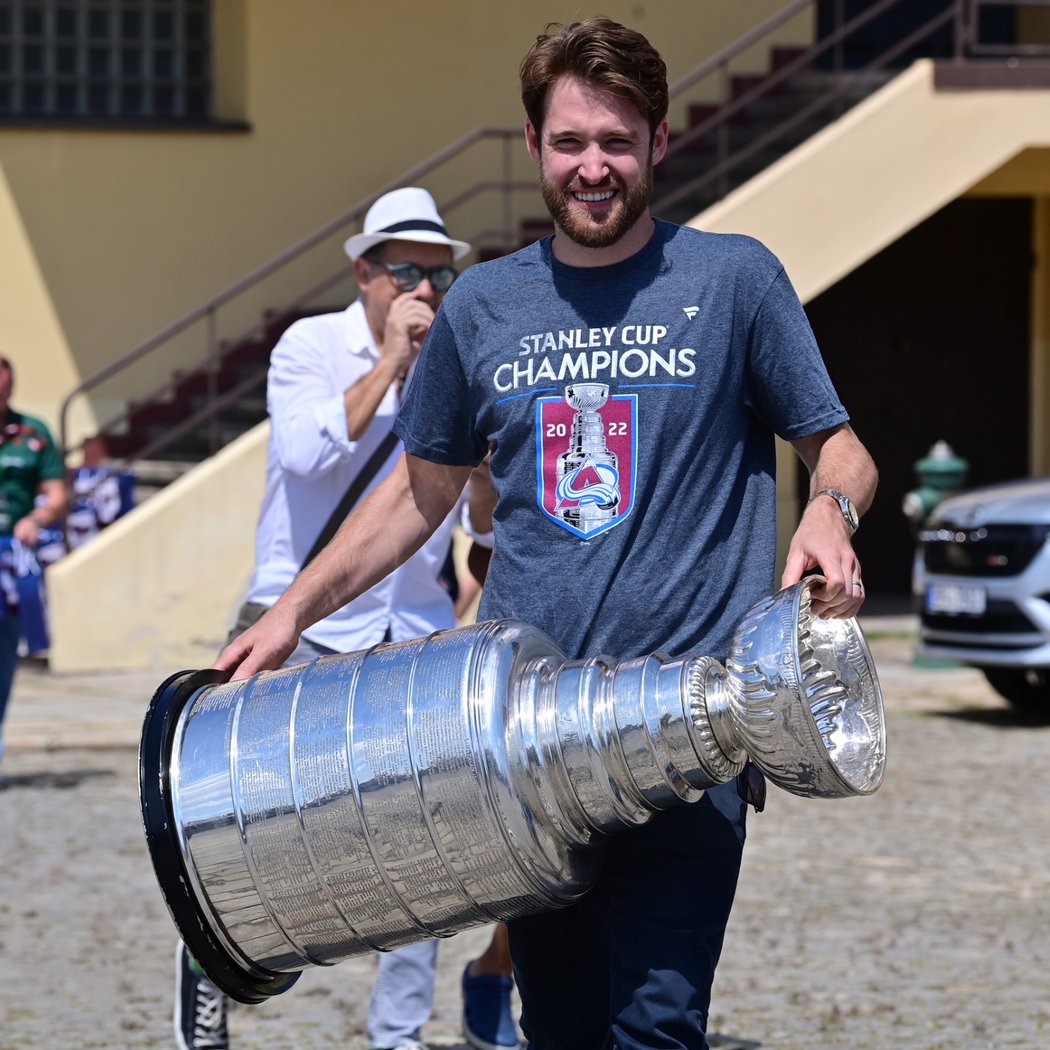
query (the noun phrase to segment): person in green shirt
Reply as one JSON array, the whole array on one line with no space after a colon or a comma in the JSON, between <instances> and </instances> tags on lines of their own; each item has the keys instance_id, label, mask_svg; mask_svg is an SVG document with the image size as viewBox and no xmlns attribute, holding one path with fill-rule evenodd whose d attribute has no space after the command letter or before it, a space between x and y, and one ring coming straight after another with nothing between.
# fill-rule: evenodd
<instances>
[{"instance_id":1,"label":"person in green shirt","mask_svg":"<svg viewBox=\"0 0 1050 1050\"><path fill-rule=\"evenodd\" d=\"M10 360L0 355L0 743L2 757L2 725L17 663L20 628L14 566L19 547L35 548L42 529L52 526L64 517L67 501L66 473L62 456L45 424L40 420L17 411L10 404L14 383L14 371Z\"/></svg>"}]
</instances>

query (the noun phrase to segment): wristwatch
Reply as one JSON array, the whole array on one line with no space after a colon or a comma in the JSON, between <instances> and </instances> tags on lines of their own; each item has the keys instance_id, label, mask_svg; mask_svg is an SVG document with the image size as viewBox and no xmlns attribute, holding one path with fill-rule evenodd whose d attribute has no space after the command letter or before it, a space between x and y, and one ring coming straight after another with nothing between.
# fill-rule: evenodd
<instances>
[{"instance_id":1,"label":"wristwatch","mask_svg":"<svg viewBox=\"0 0 1050 1050\"><path fill-rule=\"evenodd\" d=\"M855 506L851 499L841 491L834 489L823 489L814 494L808 502L812 502L819 496L826 495L834 499L837 503L851 537L856 532L859 526L859 516Z\"/></svg>"}]
</instances>

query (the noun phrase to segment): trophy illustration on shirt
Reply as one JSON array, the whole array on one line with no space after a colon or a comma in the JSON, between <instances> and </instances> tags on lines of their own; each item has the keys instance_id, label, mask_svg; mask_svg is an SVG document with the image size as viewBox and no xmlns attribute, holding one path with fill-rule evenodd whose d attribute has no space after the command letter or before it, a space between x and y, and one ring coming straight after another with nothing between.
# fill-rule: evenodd
<instances>
[{"instance_id":1,"label":"trophy illustration on shirt","mask_svg":"<svg viewBox=\"0 0 1050 1050\"><path fill-rule=\"evenodd\" d=\"M609 391L608 385L596 383L578 383L565 388L565 400L576 412L571 428L568 449L557 459L556 514L583 533L588 533L615 517L620 501L618 458L607 446L603 419L599 410L608 401Z\"/></svg>"}]
</instances>

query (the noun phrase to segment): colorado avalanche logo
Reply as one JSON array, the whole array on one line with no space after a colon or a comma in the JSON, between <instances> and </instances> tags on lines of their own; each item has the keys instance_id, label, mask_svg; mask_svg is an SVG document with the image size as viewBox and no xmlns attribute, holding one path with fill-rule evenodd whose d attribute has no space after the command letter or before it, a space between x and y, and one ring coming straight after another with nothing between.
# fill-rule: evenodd
<instances>
[{"instance_id":1,"label":"colorado avalanche logo","mask_svg":"<svg viewBox=\"0 0 1050 1050\"><path fill-rule=\"evenodd\" d=\"M595 505L604 511L614 512L620 502L619 481L619 471L610 463L586 462L580 466L571 469L559 479L556 489L557 506L562 507L575 505L577 509L583 506Z\"/></svg>"},{"instance_id":2,"label":"colorado avalanche logo","mask_svg":"<svg viewBox=\"0 0 1050 1050\"><path fill-rule=\"evenodd\" d=\"M609 396L608 385L596 383L578 383L566 388L563 396L537 399L537 462L539 506L548 517L577 536L588 537L612 528L633 510L636 457L636 395Z\"/></svg>"}]
</instances>

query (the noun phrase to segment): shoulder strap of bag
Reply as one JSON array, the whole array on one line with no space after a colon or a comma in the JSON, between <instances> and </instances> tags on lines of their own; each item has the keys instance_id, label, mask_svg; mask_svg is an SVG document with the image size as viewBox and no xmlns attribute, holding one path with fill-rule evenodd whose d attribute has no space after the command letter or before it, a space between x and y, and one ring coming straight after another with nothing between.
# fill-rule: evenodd
<instances>
[{"instance_id":1,"label":"shoulder strap of bag","mask_svg":"<svg viewBox=\"0 0 1050 1050\"><path fill-rule=\"evenodd\" d=\"M391 430L385 437L350 484L340 501L327 520L306 556L299 571L306 567L327 544L341 525L398 442L398 436Z\"/></svg>"}]
</instances>

